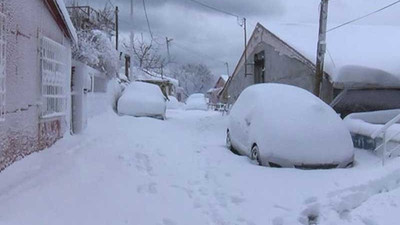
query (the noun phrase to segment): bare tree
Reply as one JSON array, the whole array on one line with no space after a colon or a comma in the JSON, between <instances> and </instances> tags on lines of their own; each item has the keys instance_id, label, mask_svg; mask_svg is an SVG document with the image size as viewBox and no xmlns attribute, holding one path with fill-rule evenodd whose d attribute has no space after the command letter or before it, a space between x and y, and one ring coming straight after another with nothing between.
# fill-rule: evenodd
<instances>
[{"instance_id":1,"label":"bare tree","mask_svg":"<svg viewBox=\"0 0 400 225\"><path fill-rule=\"evenodd\" d=\"M154 70L158 72L163 69L162 68L166 66L166 61L164 57L160 54L159 53L159 45L153 41L147 42L142 39L144 38L134 38L133 46L124 43L124 47L126 48L128 52L130 52L133 57L134 62L138 67L143 68L149 70Z\"/></svg>"},{"instance_id":2,"label":"bare tree","mask_svg":"<svg viewBox=\"0 0 400 225\"><path fill-rule=\"evenodd\" d=\"M190 94L197 93L205 93L208 89L212 87L214 80L214 76L206 65L202 64L186 64L172 70L172 74L174 78L179 80L180 84L184 90L185 95L189 96Z\"/></svg>"}]
</instances>

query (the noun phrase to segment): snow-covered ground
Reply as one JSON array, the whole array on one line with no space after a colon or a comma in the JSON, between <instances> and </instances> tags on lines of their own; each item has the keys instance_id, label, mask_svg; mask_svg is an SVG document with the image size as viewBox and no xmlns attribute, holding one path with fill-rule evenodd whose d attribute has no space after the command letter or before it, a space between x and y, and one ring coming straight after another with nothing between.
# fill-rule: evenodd
<instances>
[{"instance_id":1,"label":"snow-covered ground","mask_svg":"<svg viewBox=\"0 0 400 225\"><path fill-rule=\"evenodd\" d=\"M154 225L235 225L261 225L307 224L317 216L317 224L355 224L370 225L397 224L400 217L400 159L393 159L385 167L381 166L379 157L360 150L356 151L356 167L348 169L306 171L302 170L268 168L255 165L247 158L232 154L224 147L227 119L216 112L190 111L167 111L167 121L146 118L120 117L111 112L96 117L90 121L89 128L84 134L65 138L49 149L29 156L19 161L0 173L0 224L15 225L111 224Z\"/></svg>"}]
</instances>

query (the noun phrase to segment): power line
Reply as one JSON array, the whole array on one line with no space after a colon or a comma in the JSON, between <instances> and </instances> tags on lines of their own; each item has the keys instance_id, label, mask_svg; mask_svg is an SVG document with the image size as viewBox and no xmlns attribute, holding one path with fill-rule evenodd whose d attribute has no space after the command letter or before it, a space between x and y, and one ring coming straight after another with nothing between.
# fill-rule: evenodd
<instances>
[{"instance_id":1,"label":"power line","mask_svg":"<svg viewBox=\"0 0 400 225\"><path fill-rule=\"evenodd\" d=\"M178 42L175 39L174 41L174 46L183 50L191 53L199 57L203 58L207 58L210 60L217 61L223 63L225 63L226 62L208 55L196 51L186 47L187 46L182 45ZM157 34L153 34L153 41L160 45L166 45L164 44L166 43L162 44L157 41L157 39L161 39L161 37L165 37L166 35ZM125 20L121 19L120 21L122 22L130 25L131 23ZM149 31L143 30L142 31L149 33Z\"/></svg>"},{"instance_id":2,"label":"power line","mask_svg":"<svg viewBox=\"0 0 400 225\"><path fill-rule=\"evenodd\" d=\"M340 25L333 27L326 31L329 32L337 29L352 23L360 20L365 18L382 11L399 3L400 3L400 0L398 0L384 7L374 11L365 15L349 21Z\"/></svg>"},{"instance_id":3,"label":"power line","mask_svg":"<svg viewBox=\"0 0 400 225\"><path fill-rule=\"evenodd\" d=\"M207 8L214 10L215 11L219 11L217 12L223 13L227 15L234 16L232 17L240 18L240 16L236 14L220 9L213 6L211 6L196 0L188 0L190 1Z\"/></svg>"},{"instance_id":4,"label":"power line","mask_svg":"<svg viewBox=\"0 0 400 225\"><path fill-rule=\"evenodd\" d=\"M153 36L149 20L147 12L145 0L141 1L143 2L143 7L146 19L149 32L152 40L153 40Z\"/></svg>"}]
</instances>

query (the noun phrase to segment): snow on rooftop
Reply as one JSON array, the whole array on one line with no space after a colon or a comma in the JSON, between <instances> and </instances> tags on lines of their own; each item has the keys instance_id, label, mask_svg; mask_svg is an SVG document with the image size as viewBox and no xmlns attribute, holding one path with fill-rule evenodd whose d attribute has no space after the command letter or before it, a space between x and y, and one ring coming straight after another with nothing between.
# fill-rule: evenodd
<instances>
[{"instance_id":1,"label":"snow on rooftop","mask_svg":"<svg viewBox=\"0 0 400 225\"><path fill-rule=\"evenodd\" d=\"M178 87L179 85L179 81L176 79L163 75L156 73L157 72L147 70L142 68L134 67L133 68L132 73L134 77L136 77L137 80L146 80L163 81L167 81L171 82L174 86Z\"/></svg>"},{"instance_id":2,"label":"snow on rooftop","mask_svg":"<svg viewBox=\"0 0 400 225\"><path fill-rule=\"evenodd\" d=\"M64 22L66 25L70 33L71 37L74 43L78 43L78 38L76 30L70 18L69 14L65 5L64 0L55 0L59 8L60 12L62 15Z\"/></svg>"},{"instance_id":3,"label":"snow on rooftop","mask_svg":"<svg viewBox=\"0 0 400 225\"><path fill-rule=\"evenodd\" d=\"M331 77L333 81L336 81L336 76L342 72L342 68L349 66L355 66L373 68L382 71L387 71L387 74L393 74L400 78L400 55L397 50L400 49L400 27L395 26L369 25L348 25L332 31L327 34L327 53L325 57L325 70ZM281 39L301 53L312 62L315 63L316 59L316 55L318 34L318 24L286 23L268 23L264 26ZM328 28L334 26L331 24Z\"/></svg>"},{"instance_id":4,"label":"snow on rooftop","mask_svg":"<svg viewBox=\"0 0 400 225\"><path fill-rule=\"evenodd\" d=\"M229 75L222 75L220 76L225 82L229 79Z\"/></svg>"},{"instance_id":5,"label":"snow on rooftop","mask_svg":"<svg viewBox=\"0 0 400 225\"><path fill-rule=\"evenodd\" d=\"M382 70L365 67L359 66L344 66L339 70L334 78L335 87L340 88L348 88L369 87L400 87L400 77L389 73Z\"/></svg>"}]
</instances>

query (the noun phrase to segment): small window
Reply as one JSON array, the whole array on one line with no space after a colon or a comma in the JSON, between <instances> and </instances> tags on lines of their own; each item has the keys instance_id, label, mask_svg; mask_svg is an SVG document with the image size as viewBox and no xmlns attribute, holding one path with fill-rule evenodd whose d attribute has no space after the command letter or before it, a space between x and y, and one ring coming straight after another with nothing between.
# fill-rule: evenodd
<instances>
[{"instance_id":1,"label":"small window","mask_svg":"<svg viewBox=\"0 0 400 225\"><path fill-rule=\"evenodd\" d=\"M66 63L67 61L65 55L66 50L64 46L46 37L42 37L40 40L40 62L42 89L43 104L41 112L41 118L47 118L59 116L64 116L66 111L67 95L66 97L67 67Z\"/></svg>"},{"instance_id":2,"label":"small window","mask_svg":"<svg viewBox=\"0 0 400 225\"><path fill-rule=\"evenodd\" d=\"M264 83L265 81L265 56L264 51L254 55L254 83Z\"/></svg>"},{"instance_id":3,"label":"small window","mask_svg":"<svg viewBox=\"0 0 400 225\"><path fill-rule=\"evenodd\" d=\"M5 110L6 102L6 28L5 30L6 24L6 16L1 11L0 14L0 121L4 121L6 112Z\"/></svg>"}]
</instances>

